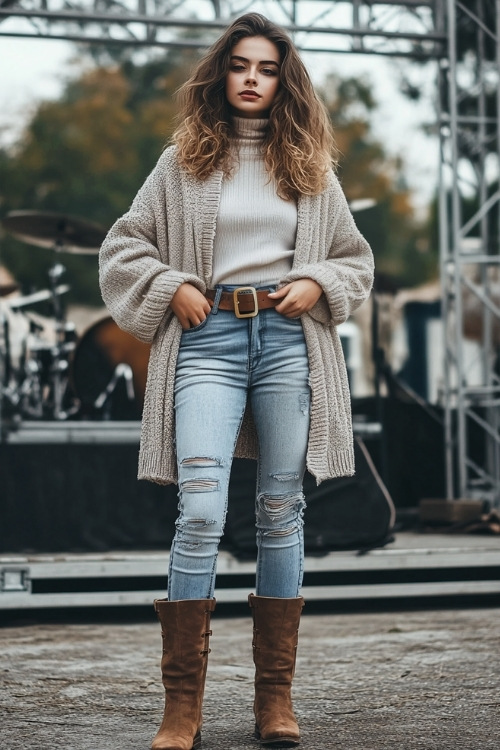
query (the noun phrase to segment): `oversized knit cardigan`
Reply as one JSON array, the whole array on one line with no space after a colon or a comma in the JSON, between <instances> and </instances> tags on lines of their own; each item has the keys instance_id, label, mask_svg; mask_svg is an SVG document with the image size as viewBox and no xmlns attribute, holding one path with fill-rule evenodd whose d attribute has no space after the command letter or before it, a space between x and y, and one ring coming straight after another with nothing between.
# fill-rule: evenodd
<instances>
[{"instance_id":1,"label":"oversized knit cardigan","mask_svg":"<svg viewBox=\"0 0 500 750\"><path fill-rule=\"evenodd\" d=\"M223 174L219 170L203 181L189 175L177 165L176 146L166 148L127 212L112 226L101 248L99 259L100 282L103 299L118 326L144 342L152 342L142 422L138 477L162 484L176 483L177 469L174 442L174 385L177 355L182 331L180 323L168 305L181 283L188 282L204 293L211 284L213 243ZM319 483L325 479L354 474L354 463L350 397L344 357L337 328L369 295L373 279L373 258L369 245L357 229L336 176L331 171L326 189L320 195L299 197L296 243L292 270L280 281L284 284L301 278L311 278L322 287L323 293L317 303L302 319L310 366L311 407L307 467ZM256 458L258 454L257 436L251 413L247 407L235 453L239 457ZM193 429L203 429L203 425L193 425Z\"/></svg>"}]
</instances>

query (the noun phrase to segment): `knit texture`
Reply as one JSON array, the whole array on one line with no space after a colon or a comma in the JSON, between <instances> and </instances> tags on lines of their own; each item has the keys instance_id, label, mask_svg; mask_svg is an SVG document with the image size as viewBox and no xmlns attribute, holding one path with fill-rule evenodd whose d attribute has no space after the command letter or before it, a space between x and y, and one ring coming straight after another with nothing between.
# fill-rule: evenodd
<instances>
[{"instance_id":1,"label":"knit texture","mask_svg":"<svg viewBox=\"0 0 500 750\"><path fill-rule=\"evenodd\" d=\"M99 258L100 283L103 299L114 319L121 328L143 341L152 342L143 415L138 477L165 484L178 481L174 445L174 385L177 354L182 330L178 320L169 307L173 294L182 283L189 282L204 293L211 281L213 248L223 173L218 171L202 182L179 169L175 147L168 147L137 195L129 211L113 225L102 246ZM319 195L299 197L296 242L292 270L280 281L284 283L304 277L313 279L321 285L324 293L311 311L302 317L310 364L311 412L307 467L319 483L326 479L355 473L349 389L341 342L336 328L369 296L373 280L373 258L369 245L357 229L336 176L331 172L326 190ZM257 436L248 408L234 455L257 459Z\"/></svg>"},{"instance_id":2,"label":"knit texture","mask_svg":"<svg viewBox=\"0 0 500 750\"><path fill-rule=\"evenodd\" d=\"M277 195L275 187L266 170L262 154L262 146L268 123L268 119L250 119L234 117L233 123L237 136L232 142L236 163L232 174L222 181L220 202L217 218L217 228L214 245L212 286L219 284L233 284L263 286L275 284L292 268L297 221L297 209L294 201L285 201Z\"/></svg>"}]
</instances>

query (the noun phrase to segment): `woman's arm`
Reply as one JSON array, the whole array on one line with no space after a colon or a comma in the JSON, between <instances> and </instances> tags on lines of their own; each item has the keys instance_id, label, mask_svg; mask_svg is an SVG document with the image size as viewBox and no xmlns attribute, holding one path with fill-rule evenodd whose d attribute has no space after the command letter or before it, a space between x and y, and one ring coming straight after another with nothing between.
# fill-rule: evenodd
<instances>
[{"instance_id":1,"label":"woman's arm","mask_svg":"<svg viewBox=\"0 0 500 750\"><path fill-rule=\"evenodd\" d=\"M284 280L294 295L296 291L294 281L311 279L322 289L317 301L307 310L312 317L324 323L332 322L336 325L346 321L355 309L361 305L368 297L372 288L374 269L373 255L369 245L357 228L351 213L346 199L337 179L333 177L330 201L335 210L336 218L331 245L326 260L301 266L291 271ZM326 221L332 220L328 214L321 218Z\"/></svg>"},{"instance_id":2,"label":"woman's arm","mask_svg":"<svg viewBox=\"0 0 500 750\"><path fill-rule=\"evenodd\" d=\"M141 340L148 342L152 341L159 325L166 313L171 301L179 287L186 282L204 292L204 284L197 276L174 269L161 258L158 247L160 238L166 247L167 241L167 213L165 203L166 162L169 154L165 151L158 163L138 193L129 211L116 222L110 230L101 248L99 258L99 278L103 300L119 326Z\"/></svg>"},{"instance_id":3,"label":"woman's arm","mask_svg":"<svg viewBox=\"0 0 500 750\"><path fill-rule=\"evenodd\" d=\"M299 278L299 279L283 286L275 292L268 294L269 297L281 301L275 308L277 312L287 317L299 317L303 314L310 311L317 303L323 292L322 287L310 278Z\"/></svg>"}]
</instances>

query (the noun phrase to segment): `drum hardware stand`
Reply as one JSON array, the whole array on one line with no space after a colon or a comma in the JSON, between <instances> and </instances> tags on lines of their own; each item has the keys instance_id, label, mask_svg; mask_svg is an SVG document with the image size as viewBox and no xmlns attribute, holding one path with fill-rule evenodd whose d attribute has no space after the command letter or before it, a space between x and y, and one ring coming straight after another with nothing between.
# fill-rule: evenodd
<instances>
[{"instance_id":1,"label":"drum hardware stand","mask_svg":"<svg viewBox=\"0 0 500 750\"><path fill-rule=\"evenodd\" d=\"M77 413L80 408L79 400L71 395L69 385L69 369L71 356L76 346L75 326L67 322L61 295L70 288L58 283L67 269L57 260L59 253L86 255L97 255L106 233L102 227L79 217L52 212L24 210L10 212L1 222L2 226L18 239L31 245L52 250L54 254L54 261L48 272L50 291L33 294L18 303L17 307L48 299L52 302L55 321L56 343L47 343L42 340L36 328L32 328L32 348L28 350L25 359L23 378L16 391L8 397L14 408L19 409L16 416L20 419L24 416L57 420L65 420ZM0 373L2 377L0 383L5 384L5 373Z\"/></svg>"},{"instance_id":2,"label":"drum hardware stand","mask_svg":"<svg viewBox=\"0 0 500 750\"><path fill-rule=\"evenodd\" d=\"M7 416L9 420L14 417L19 409L21 398L19 377L12 365L11 356L11 340L9 322L8 318L0 304L0 325L2 329L3 337L3 347L0 346L0 439L3 435L3 427Z\"/></svg>"},{"instance_id":3,"label":"drum hardware stand","mask_svg":"<svg viewBox=\"0 0 500 750\"><path fill-rule=\"evenodd\" d=\"M133 372L131 366L120 362L115 368L112 377L105 389L97 398L94 403L94 408L102 412L103 420L108 420L112 417L110 411L112 404L111 398L122 379L124 381L126 390L127 398L131 403L135 401L135 391L133 381Z\"/></svg>"},{"instance_id":4,"label":"drum hardware stand","mask_svg":"<svg viewBox=\"0 0 500 750\"><path fill-rule=\"evenodd\" d=\"M52 396L52 401L50 405L52 418L56 420L64 420L78 412L79 405L73 398L68 409L64 406L68 393L68 382L69 358L75 347L76 335L74 323L67 323L58 289L59 283L66 270L65 266L55 261L48 273L50 283L51 299L53 307L56 326L56 344L51 350L52 360L49 372L50 380L50 392ZM54 252L64 252L64 242L58 238L54 246Z\"/></svg>"},{"instance_id":5,"label":"drum hardware stand","mask_svg":"<svg viewBox=\"0 0 500 750\"><path fill-rule=\"evenodd\" d=\"M38 362L33 358L29 358L26 363L25 368L25 378L20 387L18 399L22 416L26 416L34 418L40 418L44 417L44 388L42 380L42 371Z\"/></svg>"},{"instance_id":6,"label":"drum hardware stand","mask_svg":"<svg viewBox=\"0 0 500 750\"><path fill-rule=\"evenodd\" d=\"M18 405L22 416L38 419L64 420L78 412L79 405L75 399L70 400L67 409L69 357L75 346L76 334L74 324L68 323L65 319L61 302L61 293L70 288L58 283L66 268L58 262L49 269L50 291L47 298L51 301L54 313L56 338L55 343L44 342L39 336L41 328L36 322L30 321L31 343L26 354L22 381L19 386L14 406Z\"/></svg>"}]
</instances>

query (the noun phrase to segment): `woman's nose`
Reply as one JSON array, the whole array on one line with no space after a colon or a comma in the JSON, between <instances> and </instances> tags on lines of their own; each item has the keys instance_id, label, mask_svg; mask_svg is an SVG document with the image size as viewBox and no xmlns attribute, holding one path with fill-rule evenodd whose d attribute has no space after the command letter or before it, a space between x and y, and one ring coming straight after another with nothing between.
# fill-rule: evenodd
<instances>
[{"instance_id":1,"label":"woman's nose","mask_svg":"<svg viewBox=\"0 0 500 750\"><path fill-rule=\"evenodd\" d=\"M251 71L247 76L245 80L245 83L250 84L256 84L256 76Z\"/></svg>"}]
</instances>

